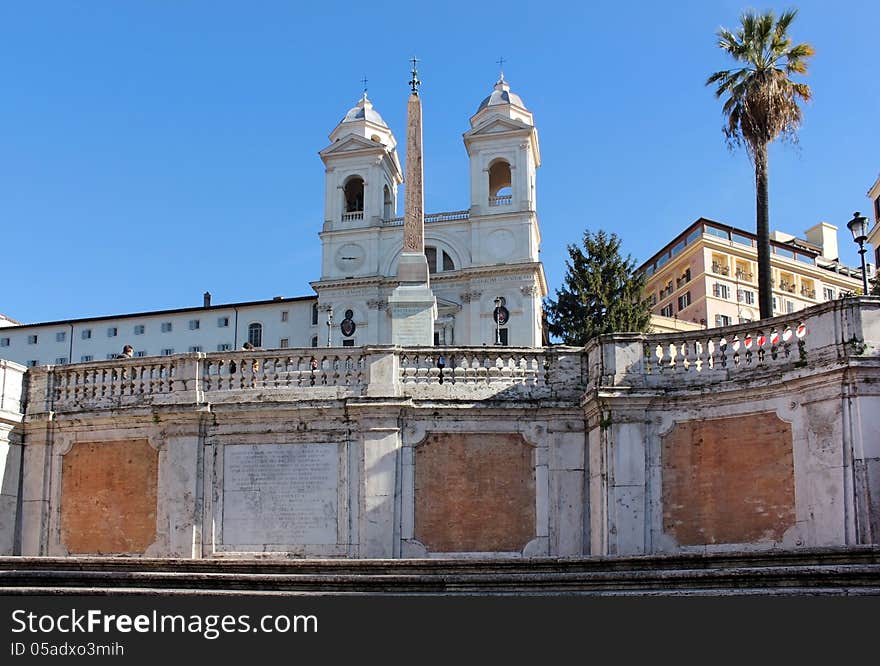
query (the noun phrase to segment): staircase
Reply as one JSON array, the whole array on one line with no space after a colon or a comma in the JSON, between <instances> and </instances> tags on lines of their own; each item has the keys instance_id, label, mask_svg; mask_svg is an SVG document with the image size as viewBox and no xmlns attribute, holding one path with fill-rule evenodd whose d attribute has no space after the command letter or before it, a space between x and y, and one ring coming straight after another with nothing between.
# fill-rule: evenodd
<instances>
[{"instance_id":1,"label":"staircase","mask_svg":"<svg viewBox=\"0 0 880 666\"><path fill-rule=\"evenodd\" d=\"M176 595L255 594L294 595L637 595L648 596L723 595L880 595L880 546L844 548L730 553L610 557L513 559L329 560L232 559L169 559L78 557L60 558L0 557L0 595L60 594L65 595L100 594Z\"/></svg>"}]
</instances>

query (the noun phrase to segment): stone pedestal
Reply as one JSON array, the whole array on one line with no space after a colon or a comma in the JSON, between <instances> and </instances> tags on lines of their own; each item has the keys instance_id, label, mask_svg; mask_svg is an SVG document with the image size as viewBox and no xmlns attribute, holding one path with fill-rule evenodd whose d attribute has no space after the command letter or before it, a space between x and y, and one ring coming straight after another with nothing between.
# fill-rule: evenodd
<instances>
[{"instance_id":1,"label":"stone pedestal","mask_svg":"<svg viewBox=\"0 0 880 666\"><path fill-rule=\"evenodd\" d=\"M427 285L411 286L401 285L394 290L389 298L389 309L391 316L391 341L394 346L433 346L433 336L434 322L437 316L436 299Z\"/></svg>"},{"instance_id":2,"label":"stone pedestal","mask_svg":"<svg viewBox=\"0 0 880 666\"><path fill-rule=\"evenodd\" d=\"M404 252L400 257L398 273L402 283L389 295L388 306L391 317L391 344L399 346L433 346L434 321L437 317L436 299L429 286L427 261L424 254Z\"/></svg>"}]
</instances>

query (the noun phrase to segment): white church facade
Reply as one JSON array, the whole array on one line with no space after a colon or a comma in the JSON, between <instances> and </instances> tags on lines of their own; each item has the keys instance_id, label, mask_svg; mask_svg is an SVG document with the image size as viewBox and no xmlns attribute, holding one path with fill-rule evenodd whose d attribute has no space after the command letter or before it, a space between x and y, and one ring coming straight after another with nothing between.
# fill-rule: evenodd
<instances>
[{"instance_id":1,"label":"white church facade","mask_svg":"<svg viewBox=\"0 0 880 666\"><path fill-rule=\"evenodd\" d=\"M30 324L4 319L0 332L0 357L28 366L91 362L114 357L129 343L138 357L238 349L245 341L262 348L382 345L392 343L388 298L398 284L397 265L403 246L403 218L398 216L398 189L404 180L395 136L365 94L329 135L330 144L319 153L325 167L324 221L319 235L322 245L321 277L311 283L314 295L218 305L206 293L202 307ZM503 345L534 348L542 345L542 299L548 292L539 256L540 237L536 200L536 169L541 165L538 135L532 114L502 76L470 119L470 128L463 136L470 163L470 201L467 209L424 215L424 246L437 308L432 341L437 346ZM497 323L498 307L505 313Z\"/></svg>"}]
</instances>

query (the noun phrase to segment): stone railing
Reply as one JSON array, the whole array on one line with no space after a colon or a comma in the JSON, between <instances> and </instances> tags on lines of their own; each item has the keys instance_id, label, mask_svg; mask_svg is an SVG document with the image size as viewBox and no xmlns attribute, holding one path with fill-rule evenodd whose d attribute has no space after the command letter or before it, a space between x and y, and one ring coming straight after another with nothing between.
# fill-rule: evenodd
<instances>
[{"instance_id":1,"label":"stone railing","mask_svg":"<svg viewBox=\"0 0 880 666\"><path fill-rule=\"evenodd\" d=\"M469 219L470 213L467 209L459 211L444 212L425 215L424 220L426 224L463 220ZM402 226L404 223L404 217L395 217L381 220L384 226Z\"/></svg>"},{"instance_id":2,"label":"stone railing","mask_svg":"<svg viewBox=\"0 0 880 666\"><path fill-rule=\"evenodd\" d=\"M587 390L608 387L692 389L740 379L765 381L772 373L812 372L819 368L880 363L880 297L838 299L789 315L738 326L659 334L613 334L595 339L584 348L549 347L545 348L471 347L404 348L389 346L354 348L304 348L184 354L165 357L148 357L26 369L10 363L3 376L10 377L3 404L18 402L22 376L27 382L27 412L71 411L175 403L232 402L254 400L298 401L357 398L562 400L578 402Z\"/></svg>"},{"instance_id":3,"label":"stone railing","mask_svg":"<svg viewBox=\"0 0 880 666\"><path fill-rule=\"evenodd\" d=\"M549 357L543 350L529 349L502 349L447 350L440 348L430 348L418 350L407 349L400 352L399 379L401 384L502 384L520 384L528 386L540 386L549 384Z\"/></svg>"},{"instance_id":4,"label":"stone railing","mask_svg":"<svg viewBox=\"0 0 880 666\"><path fill-rule=\"evenodd\" d=\"M170 393L181 386L177 381L177 359L170 357L145 357L139 358L48 367L48 389L51 402L56 407L97 403L127 396L147 396Z\"/></svg>"},{"instance_id":5,"label":"stone railing","mask_svg":"<svg viewBox=\"0 0 880 666\"><path fill-rule=\"evenodd\" d=\"M246 401L257 395L283 401L361 397L449 397L457 392L469 397L479 394L485 397L511 390L518 396L526 394L536 397L568 395L575 398L582 389L581 350L565 348L540 349L520 348L420 348L368 347L364 348L302 348L184 354L173 356L111 360L60 366L46 366L30 369L29 411L64 412L178 402L183 403Z\"/></svg>"},{"instance_id":6,"label":"stone railing","mask_svg":"<svg viewBox=\"0 0 880 666\"><path fill-rule=\"evenodd\" d=\"M341 387L357 394L367 384L365 358L362 349L343 350L310 348L306 349L272 350L246 353L234 352L210 354L199 360L201 371L201 388L206 394L224 391L258 388L263 389L308 389L316 387Z\"/></svg>"},{"instance_id":7,"label":"stone railing","mask_svg":"<svg viewBox=\"0 0 880 666\"><path fill-rule=\"evenodd\" d=\"M341 221L343 222L360 220L364 219L364 211L356 211L350 212L342 213L341 217Z\"/></svg>"},{"instance_id":8,"label":"stone railing","mask_svg":"<svg viewBox=\"0 0 880 666\"><path fill-rule=\"evenodd\" d=\"M817 305L797 313L746 324L695 331L648 335L636 334L616 334L599 337L586 347L588 372L587 383L591 388L614 385L643 386L709 385L758 373L776 373L803 367L834 363L851 356L877 356L880 344L880 299L849 299Z\"/></svg>"}]
</instances>

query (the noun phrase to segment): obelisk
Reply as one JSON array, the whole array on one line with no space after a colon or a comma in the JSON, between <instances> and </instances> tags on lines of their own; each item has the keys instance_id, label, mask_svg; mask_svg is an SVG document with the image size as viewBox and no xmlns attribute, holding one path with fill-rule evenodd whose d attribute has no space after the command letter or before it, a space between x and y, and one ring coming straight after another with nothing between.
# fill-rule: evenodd
<instances>
[{"instance_id":1,"label":"obelisk","mask_svg":"<svg viewBox=\"0 0 880 666\"><path fill-rule=\"evenodd\" d=\"M407 117L404 226L403 231L403 247L398 264L397 277L400 282L389 297L389 309L391 317L392 344L404 346L432 346L434 323L437 315L436 300L430 288L428 264L424 251L424 227L422 141L422 112L420 98L418 93L417 60L413 58L411 93L408 100Z\"/></svg>"}]
</instances>

